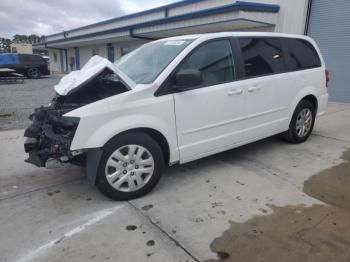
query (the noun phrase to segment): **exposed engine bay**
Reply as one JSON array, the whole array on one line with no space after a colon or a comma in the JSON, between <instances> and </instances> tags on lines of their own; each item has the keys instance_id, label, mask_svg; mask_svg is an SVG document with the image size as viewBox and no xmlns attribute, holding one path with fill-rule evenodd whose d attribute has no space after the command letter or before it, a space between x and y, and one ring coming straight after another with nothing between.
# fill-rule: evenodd
<instances>
[{"instance_id":1,"label":"exposed engine bay","mask_svg":"<svg viewBox=\"0 0 350 262\"><path fill-rule=\"evenodd\" d=\"M29 117L33 122L25 131L25 152L29 154L29 158L25 161L40 167L47 167L49 163L69 163L83 165L85 164L85 153L79 151L71 152L70 147L77 128L79 123L79 118L65 117L63 115L73 110L86 105L130 90L117 75L114 71L105 66L103 69L85 82L76 87L68 93L64 95L56 94L49 106L37 108L33 114Z\"/></svg>"}]
</instances>

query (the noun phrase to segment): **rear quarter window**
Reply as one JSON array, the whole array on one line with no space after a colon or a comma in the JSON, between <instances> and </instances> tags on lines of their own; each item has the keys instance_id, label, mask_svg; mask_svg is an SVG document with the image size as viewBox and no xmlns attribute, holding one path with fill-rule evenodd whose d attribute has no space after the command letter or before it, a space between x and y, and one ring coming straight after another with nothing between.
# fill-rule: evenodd
<instances>
[{"instance_id":1,"label":"rear quarter window","mask_svg":"<svg viewBox=\"0 0 350 262\"><path fill-rule=\"evenodd\" d=\"M314 68L321 67L321 61L319 56L313 45L309 42L305 40L301 39L284 39L285 42L288 49L289 69L292 71L302 70Z\"/></svg>"}]
</instances>

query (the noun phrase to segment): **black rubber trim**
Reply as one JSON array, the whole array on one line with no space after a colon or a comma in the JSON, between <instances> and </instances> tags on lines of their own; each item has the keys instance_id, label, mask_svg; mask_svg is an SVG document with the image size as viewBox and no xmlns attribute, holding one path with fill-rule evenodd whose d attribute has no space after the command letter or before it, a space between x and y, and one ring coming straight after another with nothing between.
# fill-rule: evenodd
<instances>
[{"instance_id":1,"label":"black rubber trim","mask_svg":"<svg viewBox=\"0 0 350 262\"><path fill-rule=\"evenodd\" d=\"M98 170L99 165L100 161L103 151L101 148L93 148L95 149L90 149L87 151L86 158L86 171L88 180L93 184L95 184Z\"/></svg>"}]
</instances>

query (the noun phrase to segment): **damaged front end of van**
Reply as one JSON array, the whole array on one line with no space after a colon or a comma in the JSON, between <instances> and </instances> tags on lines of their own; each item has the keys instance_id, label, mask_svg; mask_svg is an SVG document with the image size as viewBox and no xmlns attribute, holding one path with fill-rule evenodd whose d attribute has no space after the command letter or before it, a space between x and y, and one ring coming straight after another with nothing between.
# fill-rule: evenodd
<instances>
[{"instance_id":1,"label":"damaged front end of van","mask_svg":"<svg viewBox=\"0 0 350 262\"><path fill-rule=\"evenodd\" d=\"M35 112L29 117L33 122L25 131L24 135L25 137L25 145L24 143L25 152L29 154L29 156L25 161L40 167L46 167L49 161L59 163L59 162L63 163L68 162L82 163L81 155L70 151L70 146L79 122L79 118L64 117L63 115L70 110L68 109L59 109L54 105L47 107L42 107L35 109Z\"/></svg>"},{"instance_id":2,"label":"damaged front end of van","mask_svg":"<svg viewBox=\"0 0 350 262\"><path fill-rule=\"evenodd\" d=\"M129 91L131 89L129 83L121 78L121 74L115 66L106 59L98 56L93 56L89 61L81 70L72 72L61 79L60 83L55 86L56 95L52 100L49 106L44 106L37 108L29 117L32 123L25 131L24 135L25 139L24 147L25 151L29 156L25 161L39 167L51 167L66 163L85 165L85 154L84 150L71 151L71 145L80 120L78 117L69 117L64 115L76 109L103 99Z\"/></svg>"}]
</instances>

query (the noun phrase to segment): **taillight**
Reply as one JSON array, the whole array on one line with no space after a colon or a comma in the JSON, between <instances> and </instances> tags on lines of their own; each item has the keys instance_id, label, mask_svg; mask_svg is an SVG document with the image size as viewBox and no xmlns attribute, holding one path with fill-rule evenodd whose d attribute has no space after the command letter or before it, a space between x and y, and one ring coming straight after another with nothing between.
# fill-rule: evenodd
<instances>
[{"instance_id":1,"label":"taillight","mask_svg":"<svg viewBox=\"0 0 350 262\"><path fill-rule=\"evenodd\" d=\"M327 70L325 70L326 83L326 87L329 87L330 77L330 72Z\"/></svg>"}]
</instances>

